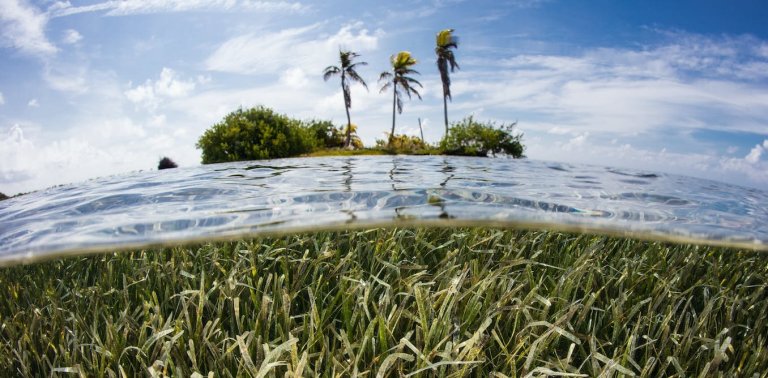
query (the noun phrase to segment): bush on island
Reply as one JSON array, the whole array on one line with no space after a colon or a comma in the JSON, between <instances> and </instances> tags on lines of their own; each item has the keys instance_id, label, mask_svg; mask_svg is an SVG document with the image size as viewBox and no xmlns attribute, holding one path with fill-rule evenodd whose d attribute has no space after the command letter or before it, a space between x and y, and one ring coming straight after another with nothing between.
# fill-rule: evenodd
<instances>
[{"instance_id":1,"label":"bush on island","mask_svg":"<svg viewBox=\"0 0 768 378\"><path fill-rule=\"evenodd\" d=\"M453 123L447 135L440 141L439 148L442 154L468 156L486 156L490 154L494 156L500 152L514 158L524 157L524 146L522 142L523 134L513 134L512 132L517 122L507 125L503 124L498 128L494 122L479 123L471 116L459 122Z\"/></svg>"},{"instance_id":2,"label":"bush on island","mask_svg":"<svg viewBox=\"0 0 768 378\"><path fill-rule=\"evenodd\" d=\"M311 136L315 138L319 147L328 149L343 148L345 144L347 126L335 127L331 121L321 121L313 120L308 122L306 126L309 130ZM364 147L360 138L357 134L357 126L354 124L351 125L350 140L350 148L361 149Z\"/></svg>"},{"instance_id":3,"label":"bush on island","mask_svg":"<svg viewBox=\"0 0 768 378\"><path fill-rule=\"evenodd\" d=\"M177 168L178 166L173 160L167 157L163 157L159 162L158 166L158 170L162 170L166 169Z\"/></svg>"},{"instance_id":4,"label":"bush on island","mask_svg":"<svg viewBox=\"0 0 768 378\"><path fill-rule=\"evenodd\" d=\"M0 201L8 199L9 197L4 194L0 192Z\"/></svg>"},{"instance_id":5,"label":"bush on island","mask_svg":"<svg viewBox=\"0 0 768 378\"><path fill-rule=\"evenodd\" d=\"M311 133L311 128L305 126L302 122L277 113L268 108L260 106L245 110L241 108L227 115L224 119L207 130L198 140L196 147L202 150L202 164L225 162L288 157L310 152L318 146L319 142Z\"/></svg>"},{"instance_id":6,"label":"bush on island","mask_svg":"<svg viewBox=\"0 0 768 378\"><path fill-rule=\"evenodd\" d=\"M387 150L391 152L403 154L428 154L434 149L420 138L416 136L412 136L401 134L396 134L387 140L376 140L376 147L380 149Z\"/></svg>"},{"instance_id":7,"label":"bush on island","mask_svg":"<svg viewBox=\"0 0 768 378\"><path fill-rule=\"evenodd\" d=\"M329 121L318 121L314 120L307 123L307 127L311 136L318 141L319 146L326 148L340 148L344 146L345 136L342 129L337 128Z\"/></svg>"}]
</instances>

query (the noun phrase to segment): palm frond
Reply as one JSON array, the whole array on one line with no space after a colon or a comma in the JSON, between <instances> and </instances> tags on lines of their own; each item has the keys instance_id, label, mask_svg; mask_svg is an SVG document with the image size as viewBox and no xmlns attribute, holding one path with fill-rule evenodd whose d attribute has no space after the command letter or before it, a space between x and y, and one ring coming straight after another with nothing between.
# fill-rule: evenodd
<instances>
[{"instance_id":1,"label":"palm frond","mask_svg":"<svg viewBox=\"0 0 768 378\"><path fill-rule=\"evenodd\" d=\"M420 75L420 72L413 69L406 69L408 68L400 70L397 73L401 75L411 75L415 74L416 75Z\"/></svg>"},{"instance_id":2,"label":"palm frond","mask_svg":"<svg viewBox=\"0 0 768 378\"><path fill-rule=\"evenodd\" d=\"M416 95L419 100L422 100L422 96L420 94L415 88L411 87L409 87L409 89L412 93Z\"/></svg>"},{"instance_id":3,"label":"palm frond","mask_svg":"<svg viewBox=\"0 0 768 378\"><path fill-rule=\"evenodd\" d=\"M386 91L392 86L392 82L390 81L388 82L386 82L381 88L379 92L380 93L382 93Z\"/></svg>"},{"instance_id":4,"label":"palm frond","mask_svg":"<svg viewBox=\"0 0 768 378\"><path fill-rule=\"evenodd\" d=\"M413 78L409 77L403 77L404 80L411 84L415 84L423 88L423 85L417 80Z\"/></svg>"},{"instance_id":5,"label":"palm frond","mask_svg":"<svg viewBox=\"0 0 768 378\"><path fill-rule=\"evenodd\" d=\"M402 83L401 81L401 86L410 100L412 98L412 94L415 94L421 101L421 97L419 93L415 88L411 86L409 81L403 81Z\"/></svg>"},{"instance_id":6,"label":"palm frond","mask_svg":"<svg viewBox=\"0 0 768 378\"><path fill-rule=\"evenodd\" d=\"M450 64L451 73L452 72L457 68L459 68L459 66L457 62L456 61L455 56L453 52L449 50L444 56L445 60Z\"/></svg>"},{"instance_id":7,"label":"palm frond","mask_svg":"<svg viewBox=\"0 0 768 378\"><path fill-rule=\"evenodd\" d=\"M357 62L352 64L347 67L347 71L354 70L355 67L359 65L365 66L369 64L366 62Z\"/></svg>"},{"instance_id":8,"label":"palm frond","mask_svg":"<svg viewBox=\"0 0 768 378\"><path fill-rule=\"evenodd\" d=\"M334 66L329 66L324 69L323 73L323 77L324 81L328 80L332 77L340 73L341 71L342 70L338 67Z\"/></svg>"},{"instance_id":9,"label":"palm frond","mask_svg":"<svg viewBox=\"0 0 768 378\"><path fill-rule=\"evenodd\" d=\"M357 72L350 69L347 73L350 80L354 82L356 82L360 84L366 88L368 91L368 87L363 78L359 76Z\"/></svg>"}]
</instances>

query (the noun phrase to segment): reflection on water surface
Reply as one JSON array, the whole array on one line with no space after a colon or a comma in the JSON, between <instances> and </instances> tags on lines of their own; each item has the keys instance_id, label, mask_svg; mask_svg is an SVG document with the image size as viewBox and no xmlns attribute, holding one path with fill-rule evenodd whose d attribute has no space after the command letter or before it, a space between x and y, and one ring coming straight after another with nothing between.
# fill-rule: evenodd
<instances>
[{"instance_id":1,"label":"reflection on water surface","mask_svg":"<svg viewBox=\"0 0 768 378\"><path fill-rule=\"evenodd\" d=\"M768 250L768 194L763 191L686 177L634 171L523 160L425 156L303 158L221 164L116 176L42 191L0 202L0 265L82 252L131 248L148 245L238 237L245 235L350 227L367 227L385 225L460 225L538 227L624 234L641 237L723 245Z\"/></svg>"}]
</instances>

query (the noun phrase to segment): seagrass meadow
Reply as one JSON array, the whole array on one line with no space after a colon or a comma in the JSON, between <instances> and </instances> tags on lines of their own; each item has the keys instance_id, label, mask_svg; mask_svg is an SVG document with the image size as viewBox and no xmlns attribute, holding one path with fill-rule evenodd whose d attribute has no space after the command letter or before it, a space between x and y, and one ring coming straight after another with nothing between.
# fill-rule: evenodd
<instances>
[{"instance_id":1,"label":"seagrass meadow","mask_svg":"<svg viewBox=\"0 0 768 378\"><path fill-rule=\"evenodd\" d=\"M374 377L669 376L766 376L768 369L768 255L758 252L570 233L479 228L385 228L356 231L334 231L68 258L0 269L0 376L119 376Z\"/></svg>"}]
</instances>

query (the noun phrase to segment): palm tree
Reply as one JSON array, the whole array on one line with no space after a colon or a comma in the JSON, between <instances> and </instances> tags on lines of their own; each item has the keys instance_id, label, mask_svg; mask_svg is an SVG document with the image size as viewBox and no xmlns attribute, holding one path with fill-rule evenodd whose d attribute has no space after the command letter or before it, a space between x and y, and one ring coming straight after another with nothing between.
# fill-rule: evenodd
<instances>
[{"instance_id":1,"label":"palm tree","mask_svg":"<svg viewBox=\"0 0 768 378\"><path fill-rule=\"evenodd\" d=\"M361 56L354 52L340 49L339 54L341 66L330 66L326 67L323 73L323 77L325 81L334 76L340 75L346 114L348 122L347 123L345 145L346 149L351 147L351 122L349 110L351 106L351 97L349 81L356 82L364 86L368 90L367 85L355 70L356 66L361 65L367 65L367 62L361 62L353 63L354 59Z\"/></svg>"},{"instance_id":2,"label":"palm tree","mask_svg":"<svg viewBox=\"0 0 768 378\"><path fill-rule=\"evenodd\" d=\"M402 95L398 86L401 87L410 100L413 93L421 100L421 96L414 86L423 87L420 82L407 75L415 74L419 74L419 72L410 68L418 62L406 51L402 51L395 55L391 56L391 60L392 72L386 71L381 73L379 80L385 82L380 90L380 94L393 86L393 115L392 128L389 137L389 144L391 144L395 131L396 108L398 113L402 113Z\"/></svg>"},{"instance_id":3,"label":"palm tree","mask_svg":"<svg viewBox=\"0 0 768 378\"><path fill-rule=\"evenodd\" d=\"M451 99L449 69L452 72L459 67L455 60L453 49L458 48L458 37L452 35L454 29L446 29L441 31L437 34L435 51L437 56L437 64L440 74L443 88L444 106L444 114L446 133L447 136L448 130L447 99Z\"/></svg>"},{"instance_id":4,"label":"palm tree","mask_svg":"<svg viewBox=\"0 0 768 378\"><path fill-rule=\"evenodd\" d=\"M363 145L362 141L358 135L357 134L357 125L353 124L351 124L346 127L345 127L343 131L349 135L351 135L350 141L350 145L354 147L359 149L363 147Z\"/></svg>"}]
</instances>

